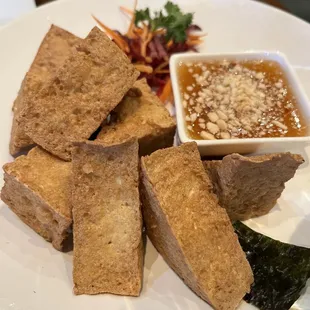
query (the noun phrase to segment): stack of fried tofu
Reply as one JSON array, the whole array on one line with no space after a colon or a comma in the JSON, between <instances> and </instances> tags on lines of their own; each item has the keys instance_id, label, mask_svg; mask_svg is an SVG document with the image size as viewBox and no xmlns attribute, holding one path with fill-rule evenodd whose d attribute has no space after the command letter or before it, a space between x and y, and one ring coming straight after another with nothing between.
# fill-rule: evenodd
<instances>
[{"instance_id":1,"label":"stack of fried tofu","mask_svg":"<svg viewBox=\"0 0 310 310\"><path fill-rule=\"evenodd\" d=\"M13 107L14 114L10 146L10 153L15 156L32 147L28 154L17 157L14 162L4 165L5 184L1 193L1 198L19 218L54 246L57 250L66 251L72 247L72 229L74 229L74 270L75 292L93 294L107 292L117 294L138 296L141 290L143 262L142 223L138 185L139 181L139 153L148 154L155 150L173 145L176 125L173 118L147 85L145 80L137 80L139 73L120 49L99 28L94 28L84 40L56 26L52 25L42 42L37 54L23 81ZM101 130L96 142L88 141L93 134ZM114 115L114 123L106 124L110 114ZM104 266L101 276L95 266ZM94 254L101 247L102 252Z\"/></svg>"},{"instance_id":2,"label":"stack of fried tofu","mask_svg":"<svg viewBox=\"0 0 310 310\"><path fill-rule=\"evenodd\" d=\"M216 309L235 309L249 289L254 276L234 232L231 220L241 219L245 211L238 206L238 197L234 196L241 186L236 180L252 169L251 178L256 178L266 171L279 164L287 167L272 194L272 202L259 205L256 201L246 204L248 217L256 216L268 212L281 193L287 180L292 177L303 160L300 156L288 154L278 154L248 159L234 154L222 161L202 162L196 144L189 143L176 147L172 147L175 131L175 122L144 80L137 80L139 74L124 53L98 28L94 28L85 39L81 39L56 26L52 26L43 41L29 71L26 75L13 108L14 116L10 147L11 154L16 156L22 151L34 145L27 155L18 156L15 161L4 166L4 186L1 192L1 198L20 219L60 251L69 250L73 232L73 271L74 293L79 294L91 294L110 293L120 295L139 296L142 286L144 245L142 239L142 229L145 225L147 235L168 264L193 291ZM264 180L260 180L260 195L264 196ZM96 141L89 141L96 131ZM245 189L242 193L243 204L246 196ZM231 175L226 174L228 165Z\"/></svg>"}]
</instances>

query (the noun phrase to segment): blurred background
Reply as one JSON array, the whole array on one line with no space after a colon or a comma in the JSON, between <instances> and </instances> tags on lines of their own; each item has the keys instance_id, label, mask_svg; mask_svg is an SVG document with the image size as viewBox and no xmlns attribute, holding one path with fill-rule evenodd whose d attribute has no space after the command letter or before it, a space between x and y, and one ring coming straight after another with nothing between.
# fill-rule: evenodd
<instances>
[{"instance_id":1,"label":"blurred background","mask_svg":"<svg viewBox=\"0 0 310 310\"><path fill-rule=\"evenodd\" d=\"M11 20L16 18L21 15L32 10L36 7L52 1L63 1L61 0L0 0L0 26L5 24ZM310 22L310 0L247 0L250 1L257 1L268 4L290 13L299 17L306 21Z\"/></svg>"},{"instance_id":2,"label":"blurred background","mask_svg":"<svg viewBox=\"0 0 310 310\"><path fill-rule=\"evenodd\" d=\"M310 22L310 0L257 0L255 1L263 2L281 9L291 13L309 22ZM36 0L37 5L41 5L44 3L54 1L52 0Z\"/></svg>"},{"instance_id":3,"label":"blurred background","mask_svg":"<svg viewBox=\"0 0 310 310\"><path fill-rule=\"evenodd\" d=\"M257 1L269 4L283 10L291 13L309 22L310 22L310 1L308 0L257 0Z\"/></svg>"}]
</instances>

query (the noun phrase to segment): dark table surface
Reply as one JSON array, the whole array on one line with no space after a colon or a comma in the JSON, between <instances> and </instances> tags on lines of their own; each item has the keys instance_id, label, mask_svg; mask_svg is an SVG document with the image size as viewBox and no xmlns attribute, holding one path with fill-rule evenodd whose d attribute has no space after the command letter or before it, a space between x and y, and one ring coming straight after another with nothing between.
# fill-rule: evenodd
<instances>
[{"instance_id":1,"label":"dark table surface","mask_svg":"<svg viewBox=\"0 0 310 310\"><path fill-rule=\"evenodd\" d=\"M257 1L269 4L297 16L309 22L310 22L310 0L257 0Z\"/></svg>"},{"instance_id":2,"label":"dark table surface","mask_svg":"<svg viewBox=\"0 0 310 310\"><path fill-rule=\"evenodd\" d=\"M265 3L271 5L288 12L301 18L309 22L310 22L310 0L255 0L257 1ZM37 5L41 5L48 2L55 1L53 0L36 0Z\"/></svg>"}]
</instances>

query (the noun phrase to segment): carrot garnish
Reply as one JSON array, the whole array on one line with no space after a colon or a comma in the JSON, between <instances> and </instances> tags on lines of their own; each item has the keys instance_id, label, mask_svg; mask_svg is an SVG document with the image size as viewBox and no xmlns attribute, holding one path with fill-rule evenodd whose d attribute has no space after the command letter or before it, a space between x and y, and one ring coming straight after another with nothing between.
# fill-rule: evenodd
<instances>
[{"instance_id":1,"label":"carrot garnish","mask_svg":"<svg viewBox=\"0 0 310 310\"><path fill-rule=\"evenodd\" d=\"M133 36L133 31L132 31L135 25L135 14L133 14L132 17L130 24L127 31L127 36L130 38L134 37ZM134 5L134 13L136 10L137 4L137 0L135 0Z\"/></svg>"},{"instance_id":2,"label":"carrot garnish","mask_svg":"<svg viewBox=\"0 0 310 310\"><path fill-rule=\"evenodd\" d=\"M153 34L152 33L148 33L147 38L142 42L141 47L141 54L145 59L146 57L146 51L148 43L152 40L153 36ZM153 60L149 57L147 62L151 62Z\"/></svg>"},{"instance_id":3,"label":"carrot garnish","mask_svg":"<svg viewBox=\"0 0 310 310\"><path fill-rule=\"evenodd\" d=\"M192 46L198 45L204 42L202 41L204 40L197 39L199 40L187 40L186 43L187 45Z\"/></svg>"},{"instance_id":4,"label":"carrot garnish","mask_svg":"<svg viewBox=\"0 0 310 310\"><path fill-rule=\"evenodd\" d=\"M128 46L126 42L114 31L109 28L105 25L98 19L93 15L92 16L98 24L99 26L103 28L106 32L115 42L121 49L127 53L130 51Z\"/></svg>"},{"instance_id":5,"label":"carrot garnish","mask_svg":"<svg viewBox=\"0 0 310 310\"><path fill-rule=\"evenodd\" d=\"M166 44L166 47L169 48L173 45L173 40L170 39Z\"/></svg>"},{"instance_id":6,"label":"carrot garnish","mask_svg":"<svg viewBox=\"0 0 310 310\"><path fill-rule=\"evenodd\" d=\"M166 61L162 63L157 67L155 68L154 73L156 73L164 68L170 64L168 63L170 62Z\"/></svg>"},{"instance_id":7,"label":"carrot garnish","mask_svg":"<svg viewBox=\"0 0 310 310\"><path fill-rule=\"evenodd\" d=\"M156 74L169 74L170 72L170 70L168 69L164 69L166 70L159 70L153 73Z\"/></svg>"},{"instance_id":8,"label":"carrot garnish","mask_svg":"<svg viewBox=\"0 0 310 310\"><path fill-rule=\"evenodd\" d=\"M192 34L188 34L188 39L193 40L201 39L203 37L207 36L207 34L202 34L196 35Z\"/></svg>"},{"instance_id":9,"label":"carrot garnish","mask_svg":"<svg viewBox=\"0 0 310 310\"><path fill-rule=\"evenodd\" d=\"M155 29L154 34L158 35L162 35L166 33L166 29L161 28L156 30Z\"/></svg>"},{"instance_id":10,"label":"carrot garnish","mask_svg":"<svg viewBox=\"0 0 310 310\"><path fill-rule=\"evenodd\" d=\"M171 81L171 79L169 78L166 83L164 87L160 96L159 95L160 100L164 103L168 100L169 97L172 92Z\"/></svg>"},{"instance_id":11,"label":"carrot garnish","mask_svg":"<svg viewBox=\"0 0 310 310\"><path fill-rule=\"evenodd\" d=\"M142 64L134 64L135 67L138 71L150 74L153 72L153 68L150 66L149 66Z\"/></svg>"},{"instance_id":12,"label":"carrot garnish","mask_svg":"<svg viewBox=\"0 0 310 310\"><path fill-rule=\"evenodd\" d=\"M134 15L134 11L131 10L125 7L121 6L120 5L120 10L130 15Z\"/></svg>"}]
</instances>

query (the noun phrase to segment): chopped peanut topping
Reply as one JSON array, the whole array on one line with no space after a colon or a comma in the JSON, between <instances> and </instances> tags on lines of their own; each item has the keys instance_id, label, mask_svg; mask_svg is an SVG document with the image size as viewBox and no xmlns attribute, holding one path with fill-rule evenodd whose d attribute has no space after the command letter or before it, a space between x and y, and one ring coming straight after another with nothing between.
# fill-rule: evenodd
<instances>
[{"instance_id":1,"label":"chopped peanut topping","mask_svg":"<svg viewBox=\"0 0 310 310\"><path fill-rule=\"evenodd\" d=\"M306 134L306 126L297 108L297 102L288 84L284 73L278 63L270 61L254 60L253 61L233 62L226 61L218 62L181 64L179 73L181 82L183 106L187 115L186 120L190 136L196 139L219 139L265 137L302 136Z\"/></svg>"}]
</instances>

